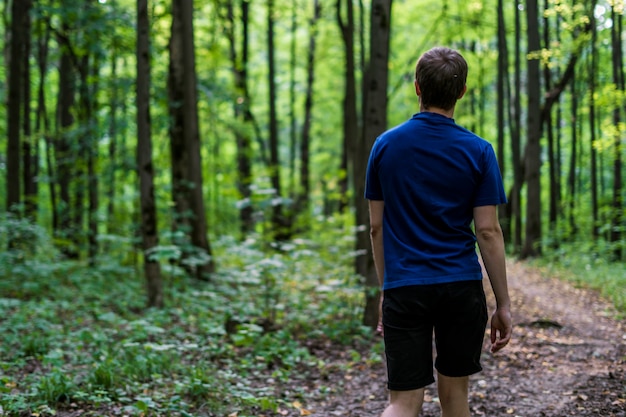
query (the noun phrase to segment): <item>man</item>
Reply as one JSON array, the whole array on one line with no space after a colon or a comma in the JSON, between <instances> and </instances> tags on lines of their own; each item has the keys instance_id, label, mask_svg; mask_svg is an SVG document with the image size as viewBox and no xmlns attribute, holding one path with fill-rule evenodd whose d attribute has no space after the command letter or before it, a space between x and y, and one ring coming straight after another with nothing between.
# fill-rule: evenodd
<instances>
[{"instance_id":1,"label":"man","mask_svg":"<svg viewBox=\"0 0 626 417\"><path fill-rule=\"evenodd\" d=\"M468 391L469 375L481 371L480 358L487 318L487 309L482 283L482 273L475 247L477 242L498 305L491 319L491 351L496 352L505 347L511 338L512 326L506 274L503 236L497 217L497 206L506 202L501 176L492 146L471 132L455 124L453 117L456 103L466 92L467 64L461 54L449 48L436 47L424 53L417 62L414 84L421 111L404 123L382 134L373 145L368 164L365 197L369 200L371 236L375 265L383 293L379 327L384 335L390 402L382 417L417 417L422 407L425 386L434 382L432 344L433 329L435 333L437 385L443 417L469 417Z\"/></svg>"}]
</instances>

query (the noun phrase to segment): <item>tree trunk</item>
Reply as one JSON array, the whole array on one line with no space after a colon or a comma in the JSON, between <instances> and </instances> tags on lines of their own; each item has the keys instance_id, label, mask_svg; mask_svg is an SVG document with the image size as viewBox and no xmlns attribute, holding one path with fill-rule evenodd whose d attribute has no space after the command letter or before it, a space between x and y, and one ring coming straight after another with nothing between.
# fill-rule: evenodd
<instances>
[{"instance_id":1,"label":"tree trunk","mask_svg":"<svg viewBox=\"0 0 626 417\"><path fill-rule=\"evenodd\" d=\"M151 307L163 307L163 288L159 264L157 260L150 257L150 252L158 243L158 237L156 211L156 204L154 196L154 170L152 156L151 124L150 115L150 85L151 81L150 46L150 29L148 13L148 0L137 0L137 78L136 82L137 94L137 127L138 131L137 154L137 165L140 187L141 238L144 257L144 271L147 287L147 304Z\"/></svg>"},{"instance_id":2,"label":"tree trunk","mask_svg":"<svg viewBox=\"0 0 626 417\"><path fill-rule=\"evenodd\" d=\"M283 205L281 197L280 162L279 161L279 137L278 128L277 105L276 69L275 60L274 33L274 0L267 0L267 36L268 58L269 119L269 146L270 150L269 173L271 184L274 190L274 201L271 215L272 235L272 239L278 241L284 240L288 238L289 234L285 228L283 216Z\"/></svg>"},{"instance_id":3,"label":"tree trunk","mask_svg":"<svg viewBox=\"0 0 626 417\"><path fill-rule=\"evenodd\" d=\"M613 252L616 260L621 260L623 251L619 244L622 233L624 214L623 216L622 187L622 134L616 134L614 138L613 169L613 189L612 202L611 229L609 235L609 241L615 244ZM616 5L611 5L611 17L613 24L611 28L613 73L613 81L617 90L623 93L626 89L624 80L623 63L622 20L622 14L616 11ZM613 125L619 130L622 108L616 105L613 111Z\"/></svg>"},{"instance_id":4,"label":"tree trunk","mask_svg":"<svg viewBox=\"0 0 626 417\"><path fill-rule=\"evenodd\" d=\"M556 233L558 202L557 194L558 186L556 181L557 177L557 164L554 129L552 111L546 112L544 123L547 135L548 153L549 194L549 206L548 221L552 244L557 245L559 240L554 239ZM543 21L543 38L544 48L550 49L550 19L544 14ZM543 66L543 78L546 91L550 91L552 87L552 71L546 62ZM549 8L548 0L544 0L544 13Z\"/></svg>"},{"instance_id":5,"label":"tree trunk","mask_svg":"<svg viewBox=\"0 0 626 417\"><path fill-rule=\"evenodd\" d=\"M24 135L23 142L23 171L24 213L27 218L34 222L36 221L37 213L37 194L38 192L37 179L39 168L39 153L38 140L32 135L31 120L31 85L30 66L31 44L31 19L28 11L24 18L24 44L22 72L23 92L23 131ZM26 3L30 6L30 2Z\"/></svg>"},{"instance_id":6,"label":"tree trunk","mask_svg":"<svg viewBox=\"0 0 626 417\"><path fill-rule=\"evenodd\" d=\"M571 136L571 145L569 170L567 183L568 193L568 220L571 236L575 236L578 228L576 222L576 218L574 214L576 206L576 196L577 192L576 185L576 176L578 152L577 122L578 116L578 92L576 88L576 83L572 83L571 90L571 119L572 123ZM593 181L594 174L592 171L591 176ZM590 108L592 100L594 99L590 98Z\"/></svg>"},{"instance_id":7,"label":"tree trunk","mask_svg":"<svg viewBox=\"0 0 626 417\"><path fill-rule=\"evenodd\" d=\"M170 109L173 124L171 129L172 151L173 188L179 226L183 222L186 226L181 229L188 237L191 245L183 262L198 279L207 280L210 273L214 272L215 266L207 235L206 215L204 206L202 170L197 103L195 60L195 46L193 34L193 0L174 0L172 4L172 29L170 45ZM208 261L198 258L208 256Z\"/></svg>"},{"instance_id":8,"label":"tree trunk","mask_svg":"<svg viewBox=\"0 0 626 417\"><path fill-rule=\"evenodd\" d=\"M387 127L387 95L391 8L392 0L373 0L371 12L369 62L364 78L364 112L363 119L364 123L363 134L358 147L355 175L356 213L356 220L357 228L356 237L357 251L362 254L356 258L356 272L365 278L365 297L366 301L363 317L363 322L365 326L375 327L378 321L379 297L379 285L373 261L367 226L369 222L368 206L364 196L365 175L368 155L374 141Z\"/></svg>"},{"instance_id":9,"label":"tree trunk","mask_svg":"<svg viewBox=\"0 0 626 417\"><path fill-rule=\"evenodd\" d=\"M508 72L508 51L504 13L503 0L498 0L497 6L498 24L497 28L498 62L497 84L496 88L497 92L497 143L498 145L497 154L501 174L504 178L505 164L504 152L505 130L507 112L505 112L506 97L505 90L506 75ZM506 215L511 212L507 210L499 210L498 213L500 222L502 226L503 234L508 238L510 237L511 227L511 217Z\"/></svg>"},{"instance_id":10,"label":"tree trunk","mask_svg":"<svg viewBox=\"0 0 626 417\"><path fill-rule=\"evenodd\" d=\"M241 31L242 35L240 58L237 53L237 45L235 33L235 21L233 1L229 0L227 4L227 18L230 26L225 30L229 41L229 53L232 65L236 92L234 107L235 118L239 122L235 129L235 138L237 145L237 172L238 176L237 185L240 195L241 203L239 213L241 238L244 239L254 228L251 186L253 182L252 165L252 139L248 129L251 123L250 102L247 76L249 41L248 29L249 25L249 1L241 1Z\"/></svg>"},{"instance_id":11,"label":"tree trunk","mask_svg":"<svg viewBox=\"0 0 626 417\"><path fill-rule=\"evenodd\" d=\"M37 102L36 123L35 128L37 135L44 138L45 150L45 155L48 178L52 179L55 178L54 166L52 154L53 152L53 145L51 137L49 118L47 111L45 90L46 82L46 75L48 63L49 43L51 30L48 19L40 19L37 23L40 36L37 42L37 55L36 55L39 80L37 88ZM55 182L51 180L48 181L51 204L52 228L53 231L58 230L58 219L57 200Z\"/></svg>"},{"instance_id":12,"label":"tree trunk","mask_svg":"<svg viewBox=\"0 0 626 417\"><path fill-rule=\"evenodd\" d=\"M540 182L541 148L540 144L541 134L540 79L540 63L538 59L528 59L527 84L528 109L527 120L527 145L525 159L525 174L527 187L526 224L526 234L521 254L522 258L535 256L541 254L541 193ZM538 17L538 7L537 0L526 0L528 39L528 52L540 51Z\"/></svg>"},{"instance_id":13,"label":"tree trunk","mask_svg":"<svg viewBox=\"0 0 626 417\"><path fill-rule=\"evenodd\" d=\"M57 34L57 40L61 47L61 53L59 67L59 85L57 107L57 128L55 148L56 172L56 178L59 190L59 202L58 207L59 228L56 234L64 243L61 249L64 255L72 260L78 258L78 248L70 241L76 232L73 227L72 218L70 214L71 203L70 194L70 186L72 178L76 174L72 168L75 162L75 158L71 151L71 144L68 131L74 123L74 117L72 111L75 101L75 75L69 41L65 36L70 30L68 22L62 22L62 34Z\"/></svg>"},{"instance_id":14,"label":"tree trunk","mask_svg":"<svg viewBox=\"0 0 626 417\"><path fill-rule=\"evenodd\" d=\"M596 4L596 0L592 0L589 16L592 35L590 56L591 54L591 67L589 71L589 125L590 133L589 137L590 159L591 196L592 216L592 224L591 231L592 237L596 242L599 237L599 220L598 197L598 183L597 152L595 147L596 135L596 114L595 95L596 91L598 67L597 30L596 21L594 13Z\"/></svg>"},{"instance_id":15,"label":"tree trunk","mask_svg":"<svg viewBox=\"0 0 626 417\"><path fill-rule=\"evenodd\" d=\"M21 166L21 136L20 132L22 116L28 117L22 114L23 93L22 88L24 84L22 80L25 48L24 44L27 38L25 32L26 28L25 24L30 6L30 0L21 1L13 1L11 12L11 26L10 59L8 66L7 128L8 136L6 160L6 176L7 197L6 202L8 211L18 214L20 210L21 198L21 183L20 178Z\"/></svg>"},{"instance_id":16,"label":"tree trunk","mask_svg":"<svg viewBox=\"0 0 626 417\"><path fill-rule=\"evenodd\" d=\"M511 164L513 172L513 185L510 194L510 200L507 208L510 212L511 223L513 227L512 243L513 243L514 252L520 253L522 245L522 221L521 192L524 181L524 161L522 157L521 146L521 78L521 25L520 12L517 0L514 3L515 28L514 47L514 73L513 88L514 94L509 94L511 104L509 108L510 114L511 156Z\"/></svg>"},{"instance_id":17,"label":"tree trunk","mask_svg":"<svg viewBox=\"0 0 626 417\"><path fill-rule=\"evenodd\" d=\"M97 99L100 65L100 60L97 52L91 68L86 68L90 73L89 77L91 81L88 85L87 108L86 117L87 135L85 143L87 144L87 174L88 196L88 258L91 266L95 265L98 252L98 233L99 184L97 168L98 160L98 150L99 146L97 126L98 103Z\"/></svg>"},{"instance_id":18,"label":"tree trunk","mask_svg":"<svg viewBox=\"0 0 626 417\"><path fill-rule=\"evenodd\" d=\"M356 148L355 143L355 139L359 137L358 128L356 85L355 41L354 36L355 27L353 2L350 0L345 1L346 13L345 21L342 15L342 4L345 0L337 0L337 18L343 41L345 54L344 93L344 97L342 102L343 122L343 132L339 187L341 192L339 212L344 212L348 206L348 200L349 178L355 175L349 175L350 168L354 166L356 158L355 153ZM359 201L363 197L356 195L356 201Z\"/></svg>"},{"instance_id":19,"label":"tree trunk","mask_svg":"<svg viewBox=\"0 0 626 417\"><path fill-rule=\"evenodd\" d=\"M296 206L296 212L301 215L303 214L308 217L310 201L310 142L312 118L313 100L313 91L315 76L315 60L317 29L317 23L321 15L321 6L319 0L313 0L314 14L310 21L310 32L309 44L307 54L307 78L305 98L304 119L302 130L300 145L300 184Z\"/></svg>"},{"instance_id":20,"label":"tree trunk","mask_svg":"<svg viewBox=\"0 0 626 417\"><path fill-rule=\"evenodd\" d=\"M114 40L111 53L111 61L110 65L111 76L109 88L110 94L108 135L109 139L108 154L107 191L106 189L107 205L106 211L107 215L107 234L114 234L119 233L116 227L115 214L116 182L116 176L118 165L118 154L117 150L118 132L118 121L117 117L119 102L119 87L117 65L118 56L117 47L117 42Z\"/></svg>"}]
</instances>

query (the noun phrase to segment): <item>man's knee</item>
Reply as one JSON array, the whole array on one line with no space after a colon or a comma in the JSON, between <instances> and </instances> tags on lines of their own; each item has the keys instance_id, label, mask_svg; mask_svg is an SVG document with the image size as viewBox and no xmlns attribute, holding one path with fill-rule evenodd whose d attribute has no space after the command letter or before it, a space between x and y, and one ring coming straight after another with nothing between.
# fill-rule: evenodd
<instances>
[{"instance_id":1,"label":"man's knee","mask_svg":"<svg viewBox=\"0 0 626 417\"><path fill-rule=\"evenodd\" d=\"M438 375L438 393L444 417L450 416L457 417L462 417L469 416L469 404L468 400L469 388L469 377L449 377L439 374Z\"/></svg>"}]
</instances>

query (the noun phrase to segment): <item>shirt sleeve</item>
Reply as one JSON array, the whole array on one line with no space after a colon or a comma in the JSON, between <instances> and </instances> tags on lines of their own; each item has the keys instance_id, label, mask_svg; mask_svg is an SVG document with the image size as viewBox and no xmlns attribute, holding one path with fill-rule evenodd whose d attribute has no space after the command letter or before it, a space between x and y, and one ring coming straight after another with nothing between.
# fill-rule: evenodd
<instances>
[{"instance_id":1,"label":"shirt sleeve","mask_svg":"<svg viewBox=\"0 0 626 417\"><path fill-rule=\"evenodd\" d=\"M377 167L377 159L379 147L377 146L379 142L378 139L374 144L370 153L367 166L365 182L365 198L369 200L384 200L383 194Z\"/></svg>"},{"instance_id":2,"label":"shirt sleeve","mask_svg":"<svg viewBox=\"0 0 626 417\"><path fill-rule=\"evenodd\" d=\"M496 205L507 203L506 195L503 184L502 178L494 151L492 146L488 145L483 152L482 176L477 190L474 202L474 207L490 205Z\"/></svg>"}]
</instances>

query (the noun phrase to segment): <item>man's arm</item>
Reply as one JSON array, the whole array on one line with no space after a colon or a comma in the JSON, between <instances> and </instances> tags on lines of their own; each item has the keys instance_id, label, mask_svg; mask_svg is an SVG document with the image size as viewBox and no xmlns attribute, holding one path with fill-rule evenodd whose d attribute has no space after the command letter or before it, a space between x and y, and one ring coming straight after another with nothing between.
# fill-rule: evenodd
<instances>
[{"instance_id":1,"label":"man's arm","mask_svg":"<svg viewBox=\"0 0 626 417\"><path fill-rule=\"evenodd\" d=\"M382 299L383 301L382 289L384 281L384 258L383 235L383 221L384 201L376 200L369 200L370 224L370 236L375 267L381 290L379 313L379 319L376 331L382 334Z\"/></svg>"},{"instance_id":2,"label":"man's arm","mask_svg":"<svg viewBox=\"0 0 626 417\"><path fill-rule=\"evenodd\" d=\"M384 260L383 237L383 221L384 201L374 200L369 200L370 224L370 235L374 261L377 275L381 289L384 281Z\"/></svg>"},{"instance_id":3,"label":"man's arm","mask_svg":"<svg viewBox=\"0 0 626 417\"><path fill-rule=\"evenodd\" d=\"M475 207L473 213L477 240L482 258L496 299L496 310L491 319L491 332L492 352L496 352L506 346L510 340L512 332L512 326L510 309L511 305L508 290L506 271L504 241L502 231L497 216L497 210L496 205Z\"/></svg>"}]
</instances>

